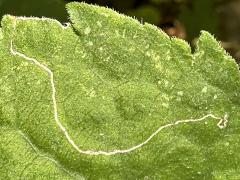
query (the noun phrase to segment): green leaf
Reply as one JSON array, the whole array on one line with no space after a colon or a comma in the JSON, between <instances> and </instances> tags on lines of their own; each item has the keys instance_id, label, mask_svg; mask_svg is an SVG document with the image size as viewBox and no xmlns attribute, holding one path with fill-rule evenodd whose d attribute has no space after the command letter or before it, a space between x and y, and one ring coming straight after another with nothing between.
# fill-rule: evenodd
<instances>
[{"instance_id":1,"label":"green leaf","mask_svg":"<svg viewBox=\"0 0 240 180\"><path fill-rule=\"evenodd\" d=\"M57 20L7 16L3 17L0 45L0 93L0 165L0 178L5 179L37 179L195 179L238 179L240 171L240 134L239 130L240 104L240 77L239 68L235 61L223 50L213 36L206 32L202 32L195 52L191 54L191 49L185 41L169 37L159 29L147 23L143 25L131 18L117 13L111 9L80 3L71 3L67 5L71 23L67 26L62 26Z\"/></svg>"}]
</instances>

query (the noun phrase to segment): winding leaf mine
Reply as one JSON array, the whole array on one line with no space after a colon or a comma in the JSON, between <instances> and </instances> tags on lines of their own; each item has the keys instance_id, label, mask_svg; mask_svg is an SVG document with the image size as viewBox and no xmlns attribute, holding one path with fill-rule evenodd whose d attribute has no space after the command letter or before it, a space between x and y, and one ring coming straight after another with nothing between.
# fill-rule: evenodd
<instances>
[{"instance_id":1,"label":"winding leaf mine","mask_svg":"<svg viewBox=\"0 0 240 180\"><path fill-rule=\"evenodd\" d=\"M240 178L240 141L239 123L240 112L240 78L239 67L231 57L223 50L213 36L203 30L199 39L196 50L193 54L190 47L185 41L175 38L170 38L163 32L156 27L146 23L142 25L138 21L106 8L80 3L69 3L67 7L71 22L64 26L54 19L43 18L4 16L0 33L0 141L0 178L7 179L21 178L26 179L159 179L236 179Z\"/></svg>"}]
</instances>

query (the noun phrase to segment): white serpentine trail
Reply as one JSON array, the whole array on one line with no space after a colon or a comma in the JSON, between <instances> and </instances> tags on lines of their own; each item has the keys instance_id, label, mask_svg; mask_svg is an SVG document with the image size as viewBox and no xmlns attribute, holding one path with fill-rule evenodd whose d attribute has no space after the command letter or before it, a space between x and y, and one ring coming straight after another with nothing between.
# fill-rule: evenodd
<instances>
[{"instance_id":1,"label":"white serpentine trail","mask_svg":"<svg viewBox=\"0 0 240 180\"><path fill-rule=\"evenodd\" d=\"M34 58L29 57L24 54L14 50L13 46L13 42L11 39L10 46L10 51L12 55L21 57L22 58L34 64L40 68L45 72L47 73L50 79L52 94L51 94L53 105L54 119L56 123L60 129L64 134L67 140L75 150L82 154L91 155L106 155L108 156L118 154L123 154L131 152L140 148L145 145L154 137L161 131L166 128L167 128L181 124L193 122L198 122L203 121L208 118L211 118L219 121L216 125L221 129L226 127L228 122L228 118L227 114L222 118L216 116L212 114L208 114L200 118L192 119L180 120L161 126L144 141L143 142L132 147L127 149L121 149L109 151L104 151L84 150L80 149L75 143L74 141L69 134L66 128L64 127L59 119L57 102L56 97L56 91L53 72L45 65L41 64L39 61Z\"/></svg>"}]
</instances>

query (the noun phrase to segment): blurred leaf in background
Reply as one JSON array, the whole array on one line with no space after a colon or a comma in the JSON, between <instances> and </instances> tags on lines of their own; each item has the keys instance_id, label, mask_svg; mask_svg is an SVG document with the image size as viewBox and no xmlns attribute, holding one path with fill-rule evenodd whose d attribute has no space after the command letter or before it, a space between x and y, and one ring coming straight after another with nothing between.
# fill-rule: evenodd
<instances>
[{"instance_id":1,"label":"blurred leaf in background","mask_svg":"<svg viewBox=\"0 0 240 180\"><path fill-rule=\"evenodd\" d=\"M137 8L138 9L133 9L129 11L128 12L127 14L133 17L135 17L140 21L144 20L145 21L152 24L159 24L161 20L161 11L159 11L159 9L153 6L149 5L144 5Z\"/></svg>"},{"instance_id":2,"label":"blurred leaf in background","mask_svg":"<svg viewBox=\"0 0 240 180\"><path fill-rule=\"evenodd\" d=\"M65 8L65 4L63 0L0 0L0 15L1 17L6 14L9 14L17 16L31 16L40 17L44 16L45 17L54 18L62 22L67 22L67 13Z\"/></svg>"},{"instance_id":3,"label":"blurred leaf in background","mask_svg":"<svg viewBox=\"0 0 240 180\"><path fill-rule=\"evenodd\" d=\"M220 24L219 28L221 32L221 38L223 42L222 44L225 49L236 59L237 59L239 64L240 64L240 0L217 0L218 9L217 9L219 16Z\"/></svg>"},{"instance_id":4,"label":"blurred leaf in background","mask_svg":"<svg viewBox=\"0 0 240 180\"><path fill-rule=\"evenodd\" d=\"M95 3L101 5L106 6L106 5L115 9L116 10L123 12L125 10L130 9L134 9L137 4L138 1L139 3L139 0L127 0L123 1L115 0L96 0ZM89 3L93 2L95 0L88 0Z\"/></svg>"},{"instance_id":5,"label":"blurred leaf in background","mask_svg":"<svg viewBox=\"0 0 240 180\"><path fill-rule=\"evenodd\" d=\"M184 7L181 12L180 15L179 19L184 25L186 29L188 37L188 40L192 40L199 35L200 31L202 30L206 30L211 33L219 37L219 33L218 29L219 23L217 14L214 11L214 1L216 0L194 0L192 5L190 6L192 7Z\"/></svg>"}]
</instances>

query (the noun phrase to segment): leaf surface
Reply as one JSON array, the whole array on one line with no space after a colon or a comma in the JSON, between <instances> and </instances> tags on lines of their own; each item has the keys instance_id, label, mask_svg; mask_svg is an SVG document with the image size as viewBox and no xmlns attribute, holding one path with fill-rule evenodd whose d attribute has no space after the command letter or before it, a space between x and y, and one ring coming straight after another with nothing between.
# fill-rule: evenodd
<instances>
[{"instance_id":1,"label":"leaf surface","mask_svg":"<svg viewBox=\"0 0 240 180\"><path fill-rule=\"evenodd\" d=\"M80 3L69 3L67 7L71 22L68 26L63 26L56 20L7 16L2 19L0 62L0 77L1 85L0 108L0 146L1 178L15 179L20 176L24 179L29 177L47 179L47 177L58 179L215 179L239 179L240 165L239 141L240 79L239 66L220 46L213 36L203 31L199 39L196 51L192 53L189 45L184 41L174 38L170 38L160 30L149 24L141 24L132 18L119 14L111 9ZM41 166L46 161L46 165Z\"/></svg>"}]
</instances>

